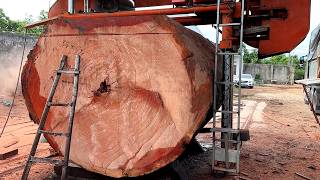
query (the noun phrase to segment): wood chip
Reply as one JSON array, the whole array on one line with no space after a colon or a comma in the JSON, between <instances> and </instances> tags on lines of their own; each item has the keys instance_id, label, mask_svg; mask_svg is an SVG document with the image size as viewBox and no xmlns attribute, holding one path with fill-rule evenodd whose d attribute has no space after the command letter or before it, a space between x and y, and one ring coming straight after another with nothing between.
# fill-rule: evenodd
<instances>
[{"instance_id":1,"label":"wood chip","mask_svg":"<svg viewBox=\"0 0 320 180\"><path fill-rule=\"evenodd\" d=\"M269 156L271 154L259 153L258 154L258 155L265 156Z\"/></svg>"},{"instance_id":2,"label":"wood chip","mask_svg":"<svg viewBox=\"0 0 320 180\"><path fill-rule=\"evenodd\" d=\"M240 172L240 174L247 176L248 176L250 175L244 172Z\"/></svg>"},{"instance_id":3,"label":"wood chip","mask_svg":"<svg viewBox=\"0 0 320 180\"><path fill-rule=\"evenodd\" d=\"M246 177L240 176L239 175L239 179L244 180L251 180L251 179Z\"/></svg>"},{"instance_id":4,"label":"wood chip","mask_svg":"<svg viewBox=\"0 0 320 180\"><path fill-rule=\"evenodd\" d=\"M295 173L296 175L304 179L308 180L312 180L312 179L304 175L299 173Z\"/></svg>"}]
</instances>

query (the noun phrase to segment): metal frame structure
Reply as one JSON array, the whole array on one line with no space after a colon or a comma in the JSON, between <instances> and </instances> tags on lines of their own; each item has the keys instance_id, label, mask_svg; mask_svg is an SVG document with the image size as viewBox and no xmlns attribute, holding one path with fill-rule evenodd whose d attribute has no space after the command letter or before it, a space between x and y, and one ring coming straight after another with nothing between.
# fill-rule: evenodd
<instances>
[{"instance_id":1,"label":"metal frame structure","mask_svg":"<svg viewBox=\"0 0 320 180\"><path fill-rule=\"evenodd\" d=\"M241 95L241 77L243 58L243 44L244 12L244 8L245 0L241 0L241 16L240 23L231 23L229 22L220 24L220 18L224 19L225 14L221 14L220 9L221 2L218 0L217 3L216 32L215 62L213 88L213 152L212 167L214 171L223 171L233 173L239 173L240 167L240 147L241 143L240 138L240 117ZM219 43L220 31L220 27L225 28L232 26L239 26L240 28L239 41L238 39L239 44L236 48L236 52L230 52L230 49L224 50ZM239 71L239 80L238 91L237 110L234 112L233 105L233 101L234 93L233 89L234 85L233 80L233 66L234 56L240 56L237 68L238 73ZM219 82L217 73L219 57L222 57L223 63L223 80ZM217 107L220 99L217 96L219 86L222 90L222 102L221 111L219 111ZM233 116L236 112L237 116L237 127L233 129ZM219 128L217 124L217 113L221 112L221 123ZM217 133L221 134L219 139Z\"/></svg>"},{"instance_id":2,"label":"metal frame structure","mask_svg":"<svg viewBox=\"0 0 320 180\"><path fill-rule=\"evenodd\" d=\"M311 0L299 0L299 4L294 0L270 0L266 1L262 0L246 0L245 7L245 11L249 13L245 14L244 42L251 46L259 49L259 57L267 57L273 55L289 52L294 48L305 38L309 31L310 10ZM216 19L214 14L217 10L217 0L134 0L134 5L132 9L121 9L114 7L111 14L97 9L96 4L97 0L57 0L50 9L47 20L39 22L26 26L28 28L46 24L61 17L66 18L92 18L93 22L96 18L107 17L142 16L149 15L173 15L193 13L193 16L170 17L183 25L200 25L215 24ZM242 6L240 0L220 0L220 13L232 13L228 20L236 19L240 19L240 14ZM235 35L240 36L238 31L222 31L223 37L230 38ZM222 43L221 47L232 44L232 40L230 39ZM165 5L172 8L163 9L158 7ZM119 2L127 0L110 0L110 2ZM154 7L151 9L147 10L146 7ZM299 26L296 26L296 22L299 22ZM115 7L120 4L114 3Z\"/></svg>"}]
</instances>

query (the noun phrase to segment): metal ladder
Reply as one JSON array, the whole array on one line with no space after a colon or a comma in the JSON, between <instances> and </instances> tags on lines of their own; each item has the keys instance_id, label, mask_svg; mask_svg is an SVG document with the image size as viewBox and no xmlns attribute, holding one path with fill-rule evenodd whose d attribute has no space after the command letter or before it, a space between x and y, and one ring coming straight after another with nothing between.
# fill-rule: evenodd
<instances>
[{"instance_id":1,"label":"metal ladder","mask_svg":"<svg viewBox=\"0 0 320 180\"><path fill-rule=\"evenodd\" d=\"M220 24L220 10L221 0L217 0L217 16L215 28L216 28L216 38L215 61L214 81L213 84L214 88L213 93L213 141L213 157L212 168L214 172L219 171L231 173L239 173L240 167L240 149L241 145L240 134L240 119L241 97L241 78L243 58L243 32L244 10L244 4L245 0L241 0L241 23L236 23ZM227 26L231 27L240 26L239 47L236 52L224 51L220 49L219 40L220 33L219 31L220 27L225 27ZM236 110L233 109L233 98L235 95L233 91L233 85L235 84L233 81L233 70L234 56L239 56L239 66L237 70L239 73L239 80L237 105ZM219 83L217 77L218 62L219 57L223 57L223 81ZM222 105L221 110L217 110L218 100L217 92L220 85L222 88ZM237 113L237 127L233 128L233 116ZM217 121L217 112L221 113L221 122L219 128Z\"/></svg>"},{"instance_id":2,"label":"metal ladder","mask_svg":"<svg viewBox=\"0 0 320 180\"><path fill-rule=\"evenodd\" d=\"M73 70L65 70L64 67L67 61L67 56L63 55L58 70L56 71L56 75L43 111L41 117L39 125L32 147L24 169L23 174L21 180L27 180L31 167L33 163L46 163L58 165L62 165L63 166L61 178L63 180L67 179L67 174L69 159L71 141L73 124L75 110L78 92L78 86L79 78L80 70L79 72L80 62L80 57L81 56L77 55L75 61L75 66ZM50 158L45 158L35 157L36 152L39 142L41 134L45 134L55 136L62 136L66 137L66 141L65 150L64 160L57 160ZM70 109L68 121L68 126L67 133L61 132L57 132L45 131L44 128L50 107L57 106L65 107L70 106ZM62 74L70 74L74 76L73 88L73 92L72 99L70 103L54 103L53 98L58 85L58 83Z\"/></svg>"}]
</instances>

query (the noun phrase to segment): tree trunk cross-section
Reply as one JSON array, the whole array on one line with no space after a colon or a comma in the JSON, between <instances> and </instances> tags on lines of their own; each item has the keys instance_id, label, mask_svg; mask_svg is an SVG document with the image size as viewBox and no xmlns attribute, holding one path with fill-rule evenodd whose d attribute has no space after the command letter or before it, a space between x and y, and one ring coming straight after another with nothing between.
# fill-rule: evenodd
<instances>
[{"instance_id":1,"label":"tree trunk cross-section","mask_svg":"<svg viewBox=\"0 0 320 180\"><path fill-rule=\"evenodd\" d=\"M72 68L76 54L81 56L79 91L73 130L70 159L75 163L88 170L113 177L138 176L152 172L172 162L181 154L196 132L204 122L212 101L212 74L214 63L214 48L213 44L198 34L163 16L144 16L140 17L114 17L90 19L85 17L80 19L62 18L53 21L39 39L35 47L30 53L22 75L22 84L23 94L31 117L38 122L40 118L59 63L62 55L68 56L68 67ZM51 107L45 129L56 132L66 131L69 108L57 107ZM63 75L60 81L54 98L55 102L67 102L71 100L73 80L73 76ZM52 147L63 155L65 143L65 137L55 137L47 135L48 141ZM221 78L221 71L219 67L217 76Z\"/></svg>"}]
</instances>

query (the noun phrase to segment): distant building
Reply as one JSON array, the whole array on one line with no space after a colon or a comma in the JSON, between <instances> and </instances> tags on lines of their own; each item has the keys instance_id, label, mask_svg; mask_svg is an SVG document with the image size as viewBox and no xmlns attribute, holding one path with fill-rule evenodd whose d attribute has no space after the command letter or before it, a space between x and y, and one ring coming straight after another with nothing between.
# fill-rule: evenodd
<instances>
[{"instance_id":1,"label":"distant building","mask_svg":"<svg viewBox=\"0 0 320 180\"><path fill-rule=\"evenodd\" d=\"M320 78L320 42L319 44L320 38L320 25L318 25L318 27L312 31L311 38L309 48L309 53L306 61L305 70L305 78L308 79L313 79Z\"/></svg>"}]
</instances>

